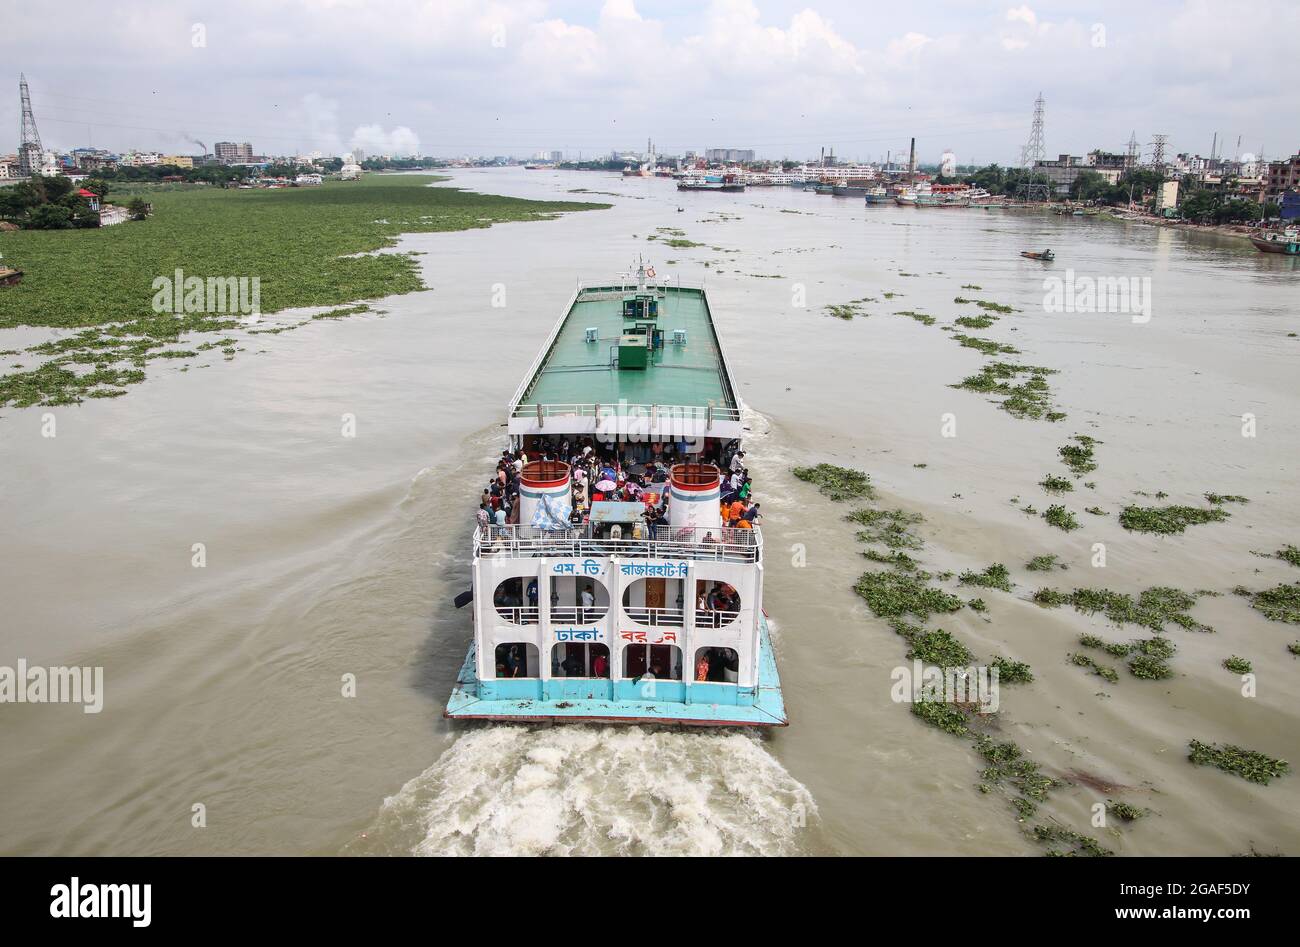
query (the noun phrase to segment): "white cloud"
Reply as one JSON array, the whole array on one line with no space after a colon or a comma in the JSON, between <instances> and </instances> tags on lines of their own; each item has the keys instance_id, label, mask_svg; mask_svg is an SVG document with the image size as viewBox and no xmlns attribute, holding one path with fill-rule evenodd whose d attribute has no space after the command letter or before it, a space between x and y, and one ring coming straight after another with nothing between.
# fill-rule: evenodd
<instances>
[{"instance_id":1,"label":"white cloud","mask_svg":"<svg viewBox=\"0 0 1300 947\"><path fill-rule=\"evenodd\" d=\"M1006 20L1010 22L1024 22L1032 27L1037 23L1037 19L1035 12L1025 4L1015 8L1011 8L1006 11Z\"/></svg>"}]
</instances>

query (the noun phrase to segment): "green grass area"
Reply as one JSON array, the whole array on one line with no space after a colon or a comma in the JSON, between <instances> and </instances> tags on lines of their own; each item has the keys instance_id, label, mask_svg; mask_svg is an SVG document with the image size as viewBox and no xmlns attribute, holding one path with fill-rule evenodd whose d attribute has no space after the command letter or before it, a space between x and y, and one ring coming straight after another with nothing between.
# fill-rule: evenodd
<instances>
[{"instance_id":1,"label":"green grass area","mask_svg":"<svg viewBox=\"0 0 1300 947\"><path fill-rule=\"evenodd\" d=\"M174 315L154 312L155 280L182 270L186 277L259 279L261 313L296 307L335 306L423 289L417 264L411 255L373 252L395 245L401 233L467 230L509 221L547 220L560 212L604 208L606 204L529 201L428 185L434 177L410 175L371 175L358 182L332 182L317 188L239 190L200 186L144 188L154 209L150 219L93 230L23 231L0 233L0 251L7 264L25 271L23 283L0 294L0 329L22 325L87 329L42 367L0 377L0 404L64 403L108 389L81 381L73 366L93 366L96 372L136 372L178 337L177 324L186 332L226 331L238 313ZM109 200L123 198L125 190L110 191ZM134 374L115 383L139 381Z\"/></svg>"}]
</instances>

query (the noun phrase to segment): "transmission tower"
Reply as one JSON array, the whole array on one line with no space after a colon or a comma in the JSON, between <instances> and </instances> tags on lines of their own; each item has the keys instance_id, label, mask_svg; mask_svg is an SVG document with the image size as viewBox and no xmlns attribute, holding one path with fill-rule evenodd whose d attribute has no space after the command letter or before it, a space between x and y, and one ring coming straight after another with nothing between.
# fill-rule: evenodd
<instances>
[{"instance_id":1,"label":"transmission tower","mask_svg":"<svg viewBox=\"0 0 1300 947\"><path fill-rule=\"evenodd\" d=\"M1127 151L1125 165L1125 171L1131 171L1137 168L1139 161L1139 144L1136 138L1136 134L1134 129L1127 144Z\"/></svg>"},{"instance_id":2,"label":"transmission tower","mask_svg":"<svg viewBox=\"0 0 1300 947\"><path fill-rule=\"evenodd\" d=\"M24 76L20 74L21 123L19 156L20 173L25 176L32 176L39 173L42 162L43 150L34 117L28 87Z\"/></svg>"},{"instance_id":3,"label":"transmission tower","mask_svg":"<svg viewBox=\"0 0 1300 947\"><path fill-rule=\"evenodd\" d=\"M1168 141L1168 135L1162 134L1155 134L1151 145L1152 149L1152 158L1151 163L1154 169L1162 172L1165 168L1165 151Z\"/></svg>"},{"instance_id":4,"label":"transmission tower","mask_svg":"<svg viewBox=\"0 0 1300 947\"><path fill-rule=\"evenodd\" d=\"M1034 114L1029 140L1022 150L1022 173L1021 196L1028 201L1049 199L1052 186L1037 169L1038 162L1044 161L1046 154L1044 132L1045 101L1040 91L1035 101Z\"/></svg>"}]
</instances>

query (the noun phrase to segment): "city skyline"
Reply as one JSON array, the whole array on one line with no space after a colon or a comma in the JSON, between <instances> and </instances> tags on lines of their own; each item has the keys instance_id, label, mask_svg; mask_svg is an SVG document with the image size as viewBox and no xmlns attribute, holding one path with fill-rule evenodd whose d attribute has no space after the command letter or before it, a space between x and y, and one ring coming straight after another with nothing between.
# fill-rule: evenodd
<instances>
[{"instance_id":1,"label":"city skyline","mask_svg":"<svg viewBox=\"0 0 1300 947\"><path fill-rule=\"evenodd\" d=\"M402 0L362 6L349 0L305 0L266 11L238 2L211 11L184 5L158 13L130 3L92 35L68 31L28 8L16 10L0 46L0 57L27 74L46 149L86 146L189 154L218 140L252 143L255 153L340 155L360 147L368 154L499 155L521 158L552 150L587 157L643 148L648 136L667 155L716 148L754 149L758 158L805 158L831 147L840 159L878 160L916 137L919 157L929 164L951 149L961 164L1016 164L1029 130L1033 99L1041 89L1047 100L1047 155L1122 149L1133 130L1146 153L1154 133L1169 135L1169 151L1208 154L1217 133L1220 155L1293 153L1299 107L1273 76L1300 21L1300 7L1275 0L1252 4L1250 18L1225 19L1218 8L1202 2L1125 5L1115 3L951 4L937 12L874 10L868 15L848 3L718 0L694 16L686 5L618 0L595 4L525 2L484 8L464 2L425 4ZM0 151L17 149L18 96L0 95L0 127L14 129Z\"/></svg>"}]
</instances>

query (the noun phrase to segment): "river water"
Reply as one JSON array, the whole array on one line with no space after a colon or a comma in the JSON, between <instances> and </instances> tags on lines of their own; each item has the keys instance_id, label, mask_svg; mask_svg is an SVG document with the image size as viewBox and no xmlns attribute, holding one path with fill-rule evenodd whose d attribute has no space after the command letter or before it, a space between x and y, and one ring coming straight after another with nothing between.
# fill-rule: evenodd
<instances>
[{"instance_id":1,"label":"river water","mask_svg":"<svg viewBox=\"0 0 1300 947\"><path fill-rule=\"evenodd\" d=\"M1043 812L1126 855L1300 851L1300 782L1293 774L1265 787L1186 761L1188 739L1232 743L1300 760L1300 663L1286 652L1296 628L1266 620L1235 595L1202 599L1192 612L1217 633L1168 632L1179 647L1171 680L1106 683L1065 662L1082 631L1124 641L1139 631L1028 601L1036 587L1257 589L1296 578L1288 564L1250 554L1300 542L1294 470L1300 439L1298 261L1260 254L1239 240L1139 225L1011 211L947 212L880 206L777 188L730 194L678 193L667 180L517 169L454 173L456 185L523 197L570 198L574 188L613 192L614 209L476 231L412 236L429 290L380 302L378 312L250 338L237 358L188 371L158 370L126 397L65 408L9 411L0 420L0 664L104 666L106 703L98 715L72 705L0 705L0 852L11 854L368 853L1039 854L1001 795L977 792L979 762L967 743L925 726L890 698L890 675L906 648L850 591L866 564L843 511L788 474L792 465L828 461L869 470L884 502L924 514L922 562L933 571L1009 565L1015 592L983 591L987 614L965 610L940 622L985 659L1003 655L1032 664L1035 683L1003 689L998 726L1050 774L1083 773L1126 788L1103 793L1082 780L1055 792ZM575 284L624 272L637 253L686 281L705 279L752 429L748 440L768 549L766 591L792 725L772 734L447 724L440 713L471 631L450 600L466 587L473 503L504 440L504 407ZM956 344L940 326L977 309L952 301L960 294L1016 307L983 335L1018 346L1025 362L1060 369L1051 381L1064 422L1017 420L976 394L947 387L978 371L984 356ZM1124 532L1115 517L1138 490L1197 505L1206 490L1250 497L1229 519L1168 538ZM1149 277L1152 316L1044 312L1044 276ZM1098 437L1096 487L1065 497L1085 528L1063 534L1008 501L1047 507L1038 479L1065 472L1055 452L1075 432ZM1091 805L1117 796L1156 813L1123 831L1090 829ZM1249 699L1221 661L1233 653L1253 660L1259 691ZM679 228L704 247L672 249L644 238L658 227ZM1022 568L1037 553L1058 553L1070 570L1046 575ZM865 316L840 321L821 308L866 297ZM1058 254L1050 269L1017 254L1048 245ZM928 312L941 322L927 327L896 311ZM1094 543L1107 545L1107 566L1091 566ZM1242 414L1255 415L1256 436L1242 437Z\"/></svg>"}]
</instances>

